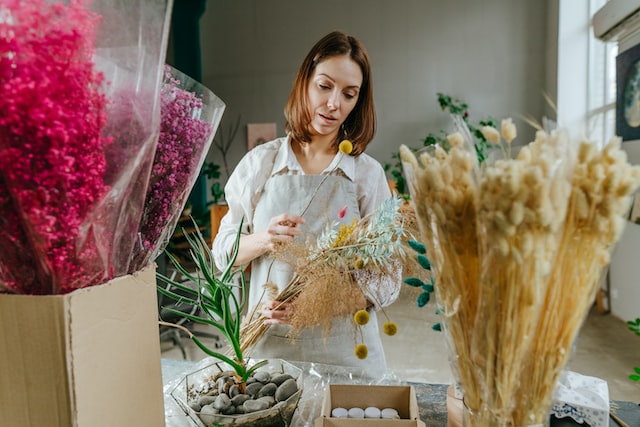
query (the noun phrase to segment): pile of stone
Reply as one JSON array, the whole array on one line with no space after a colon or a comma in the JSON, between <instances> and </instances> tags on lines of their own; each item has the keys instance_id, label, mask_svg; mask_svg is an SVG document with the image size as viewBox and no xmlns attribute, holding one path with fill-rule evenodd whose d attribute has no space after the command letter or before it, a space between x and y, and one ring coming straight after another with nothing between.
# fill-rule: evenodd
<instances>
[{"instance_id":1,"label":"pile of stone","mask_svg":"<svg viewBox=\"0 0 640 427\"><path fill-rule=\"evenodd\" d=\"M236 383L234 373L230 371L224 371L193 387L188 391L190 407L199 414L200 418L204 421L207 416L218 415L235 415L253 413L271 408L280 402L284 402L298 391L298 385L296 379L289 374L258 371L248 378L246 384L246 390L243 394L241 384Z\"/></svg>"}]
</instances>

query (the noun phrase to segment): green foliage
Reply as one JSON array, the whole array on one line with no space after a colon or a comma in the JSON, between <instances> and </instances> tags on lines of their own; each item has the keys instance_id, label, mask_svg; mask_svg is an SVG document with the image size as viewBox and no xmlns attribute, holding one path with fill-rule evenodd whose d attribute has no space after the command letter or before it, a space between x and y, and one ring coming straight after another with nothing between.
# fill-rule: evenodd
<instances>
[{"instance_id":1,"label":"green foliage","mask_svg":"<svg viewBox=\"0 0 640 427\"><path fill-rule=\"evenodd\" d=\"M232 254L224 271L217 277L212 253L199 229L197 222L192 219L195 232L189 233L182 229L190 247L190 254L195 267L195 272L188 271L173 255L167 252L167 255L177 270L185 277L196 285L195 289L177 282L162 274L157 272L159 292L170 299L198 307L197 314L189 314L167 306L166 310L178 316L198 323L215 327L224 337L233 349L234 359L209 348L199 340L197 336L188 331L192 340L202 351L225 362L231 366L243 382L257 369L268 362L264 361L247 368L240 344L241 315L246 303L246 284L242 270L234 269L233 265L237 257L242 223L238 230ZM239 277L240 286L235 283L235 277ZM240 299L236 296L236 292L240 294ZM160 284L170 285L165 287Z\"/></svg>"},{"instance_id":2,"label":"green foliage","mask_svg":"<svg viewBox=\"0 0 640 427\"><path fill-rule=\"evenodd\" d=\"M213 162L206 162L202 170L202 174L210 180L214 180L210 188L210 193L213 200L207 204L217 204L224 200L224 190L222 185L219 180L221 176L220 166Z\"/></svg>"},{"instance_id":3,"label":"green foliage","mask_svg":"<svg viewBox=\"0 0 640 427\"><path fill-rule=\"evenodd\" d=\"M426 254L426 249L425 245L420 242L413 240L409 240L408 243L412 249L414 249L418 254L422 254L422 255Z\"/></svg>"},{"instance_id":4,"label":"green foliage","mask_svg":"<svg viewBox=\"0 0 640 427\"><path fill-rule=\"evenodd\" d=\"M468 104L461 100L442 93L437 93L438 103L443 111L448 111L451 115L460 116L467 126L471 134L475 137L474 146L478 160L481 164L487 158L487 154L490 148L490 144L481 132L482 126L488 126L497 127L497 122L494 118L489 118L482 120L475 124L469 121ZM384 164L384 170L390 178L396 181L396 189L399 195L405 199L409 199L407 185L403 173L402 165L399 152L393 152L391 158L393 162ZM415 152L422 148L437 145L447 151L451 148L446 138L447 132L441 130L439 134L429 133L422 141L422 146L415 148L409 147Z\"/></svg>"},{"instance_id":5,"label":"green foliage","mask_svg":"<svg viewBox=\"0 0 640 427\"><path fill-rule=\"evenodd\" d=\"M631 331L640 336L640 318L636 318L635 320L627 322L628 328ZM640 367L634 367L634 370L635 374L633 374L629 375L629 379L633 381L640 381Z\"/></svg>"},{"instance_id":6,"label":"green foliage","mask_svg":"<svg viewBox=\"0 0 640 427\"><path fill-rule=\"evenodd\" d=\"M417 257L418 262L420 265L420 266L426 270L431 270L431 265L429 260L425 255L419 254Z\"/></svg>"},{"instance_id":7,"label":"green foliage","mask_svg":"<svg viewBox=\"0 0 640 427\"><path fill-rule=\"evenodd\" d=\"M422 292L418 296L416 302L419 307L423 307L428 304L431 299L431 296L435 290L435 284L433 275L430 275L429 282L425 282L419 278L415 277L408 277L404 279L404 283L412 287L421 288ZM431 266L430 262L426 256L426 246L420 242L413 240L407 240L409 246L418 253L417 258L419 265L424 269L431 272ZM432 326L432 330L441 331L441 325L438 323Z\"/></svg>"}]
</instances>

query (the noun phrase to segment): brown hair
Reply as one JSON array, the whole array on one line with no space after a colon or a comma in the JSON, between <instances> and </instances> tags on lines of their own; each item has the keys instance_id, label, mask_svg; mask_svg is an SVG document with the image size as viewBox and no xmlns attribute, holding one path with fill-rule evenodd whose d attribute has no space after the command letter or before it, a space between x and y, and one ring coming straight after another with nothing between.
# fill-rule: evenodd
<instances>
[{"instance_id":1,"label":"brown hair","mask_svg":"<svg viewBox=\"0 0 640 427\"><path fill-rule=\"evenodd\" d=\"M374 137L376 129L376 119L373 95L371 67L368 55L363 44L357 39L340 31L333 31L325 36L314 45L305 58L299 69L291 92L285 108L286 131L291 133L292 138L301 142L311 142L311 133L309 125L311 118L306 107L308 102L308 86L316 66L325 59L341 55L347 55L360 66L363 78L358 98L356 105L343 124L343 132L335 142L336 148L342 138L348 137L353 143L352 155L356 156L362 153Z\"/></svg>"}]
</instances>

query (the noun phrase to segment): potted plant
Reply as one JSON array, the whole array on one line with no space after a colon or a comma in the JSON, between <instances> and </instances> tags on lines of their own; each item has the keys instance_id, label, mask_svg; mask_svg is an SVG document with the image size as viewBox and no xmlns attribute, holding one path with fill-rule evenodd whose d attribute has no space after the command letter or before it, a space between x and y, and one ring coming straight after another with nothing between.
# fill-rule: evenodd
<instances>
[{"instance_id":1,"label":"potted plant","mask_svg":"<svg viewBox=\"0 0 640 427\"><path fill-rule=\"evenodd\" d=\"M465 124L475 139L474 143L474 147L479 163L482 163L486 158L491 148L490 143L482 132L482 128L486 126L496 127L497 123L495 119L489 117L474 124L469 121L469 117L468 104L462 100L443 93L437 93L438 103L443 111L448 111L451 116L459 117ZM383 168L389 176L390 187L398 193L400 197L409 200L410 196L403 170L399 150L391 154L392 163L386 163ZM422 140L422 147L416 148L410 147L411 150L415 152L422 148L437 145L448 151L450 147L447 137L447 133L441 129L440 134L430 133Z\"/></svg>"},{"instance_id":2,"label":"potted plant","mask_svg":"<svg viewBox=\"0 0 640 427\"><path fill-rule=\"evenodd\" d=\"M199 423L209 426L221 423L248 426L288 426L302 391L300 384L300 370L285 361L253 361L247 358L241 349L241 315L245 307L247 294L244 275L241 269L233 268L238 252L241 226L238 231L231 256L225 269L218 275L215 269L210 248L193 219L195 232L185 233L195 271L189 271L170 253L168 257L180 274L195 286L191 287L173 280L162 274L158 274L159 282L169 286L158 285L158 291L170 299L198 307L197 313L192 314L168 307L166 311L195 322L214 327L227 341L231 356L209 348L197 336L184 326L161 322L166 326L174 326L184 331L203 352L215 359L209 366L186 376L172 394L180 406Z\"/></svg>"}]
</instances>

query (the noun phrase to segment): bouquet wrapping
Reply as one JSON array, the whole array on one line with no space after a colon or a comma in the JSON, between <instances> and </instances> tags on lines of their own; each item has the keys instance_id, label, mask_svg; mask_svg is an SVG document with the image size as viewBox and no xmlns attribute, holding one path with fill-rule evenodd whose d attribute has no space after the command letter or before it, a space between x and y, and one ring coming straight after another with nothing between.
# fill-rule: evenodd
<instances>
[{"instance_id":1,"label":"bouquet wrapping","mask_svg":"<svg viewBox=\"0 0 640 427\"><path fill-rule=\"evenodd\" d=\"M452 146L448 152L437 146L417 154L402 145L401 157L421 230L435 274L435 292L455 356L455 370L464 390L465 420L467 426L526 426L547 424L553 391L587 311L593 302L602 270L609 261L611 252L621 233L632 193L640 186L640 168L629 165L617 137L604 146L587 141L571 142L565 130L538 131L535 140L523 147L513 159L509 151L517 129L507 118L499 129L485 128L482 132L503 151L494 152L481 166L478 162L470 135L462 123L458 122L459 131L447 137Z\"/></svg>"},{"instance_id":2,"label":"bouquet wrapping","mask_svg":"<svg viewBox=\"0 0 640 427\"><path fill-rule=\"evenodd\" d=\"M5 0L0 7L0 84L3 94L0 104L0 280L4 291L28 294L59 294L103 282L128 272L159 132L160 110L159 93L166 48L172 0L124 2L113 0L81 0L65 2Z\"/></svg>"},{"instance_id":3,"label":"bouquet wrapping","mask_svg":"<svg viewBox=\"0 0 640 427\"><path fill-rule=\"evenodd\" d=\"M198 177L225 109L225 104L207 88L183 73L166 64L160 97L161 109L160 133L154 159L140 226L129 271L134 272L154 261L166 247L169 241L187 201L190 191Z\"/></svg>"}]
</instances>

